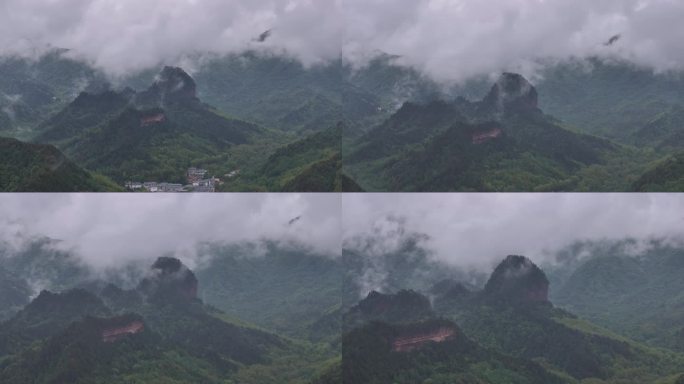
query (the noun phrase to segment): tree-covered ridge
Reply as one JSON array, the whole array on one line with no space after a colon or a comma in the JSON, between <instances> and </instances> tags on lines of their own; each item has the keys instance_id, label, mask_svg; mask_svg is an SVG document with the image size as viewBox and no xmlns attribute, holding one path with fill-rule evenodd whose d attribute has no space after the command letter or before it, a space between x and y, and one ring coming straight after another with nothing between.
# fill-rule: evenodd
<instances>
[{"instance_id":1,"label":"tree-covered ridge","mask_svg":"<svg viewBox=\"0 0 684 384\"><path fill-rule=\"evenodd\" d=\"M429 292L428 310L417 319L405 311L391 319L369 316L366 322L349 322L354 330L346 332L343 341L343 374L357 379L362 376L366 382L464 382L508 383L513 382L554 382L563 383L598 382L611 383L674 382L684 367L684 356L671 351L651 348L593 325L563 310L554 307L548 300L549 281L544 272L527 258L520 256L510 256L496 267L482 290L472 289L454 280L439 281ZM348 312L347 319L356 319L361 307L374 303L369 313L392 313L393 301L408 293L401 293L397 296L374 293ZM402 334L402 319L409 320L408 327L419 327L426 322L450 321L453 327L429 328L423 332Z\"/></svg>"},{"instance_id":2,"label":"tree-covered ridge","mask_svg":"<svg viewBox=\"0 0 684 384\"><path fill-rule=\"evenodd\" d=\"M294 59L283 57L264 55L254 52L248 52L241 55L231 55L211 60L196 74L200 97L228 114L252 121L268 127L300 134L310 134L334 125L343 119L340 89L344 70L340 62L306 68Z\"/></svg>"},{"instance_id":3,"label":"tree-covered ridge","mask_svg":"<svg viewBox=\"0 0 684 384\"><path fill-rule=\"evenodd\" d=\"M391 117L368 132L353 140L345 151L344 168L367 190L442 191L513 191L582 189L584 184L592 184L589 188L596 189L596 179L588 170L622 167L625 173L637 174L643 171L643 167L626 166L623 162L627 149L600 138L575 132L551 117L544 115L538 108L538 94L534 87L521 76L514 74L504 74L481 102L470 102L462 98L450 102L436 101L425 104L406 103ZM614 182L602 181L607 190L632 188L628 180L624 180L624 174L614 174Z\"/></svg>"},{"instance_id":4,"label":"tree-covered ridge","mask_svg":"<svg viewBox=\"0 0 684 384\"><path fill-rule=\"evenodd\" d=\"M359 191L360 187L347 175L342 172L341 144L343 131L346 127L342 122L311 134L307 136L276 148L265 160L258 169L254 169L235 183L229 185L224 189L229 191L242 190L265 190L289 192L324 192Z\"/></svg>"},{"instance_id":5,"label":"tree-covered ridge","mask_svg":"<svg viewBox=\"0 0 684 384\"><path fill-rule=\"evenodd\" d=\"M654 164L641 175L633 184L633 188L635 192L681 192L684 188L684 152L680 152L670 155Z\"/></svg>"},{"instance_id":6,"label":"tree-covered ridge","mask_svg":"<svg viewBox=\"0 0 684 384\"><path fill-rule=\"evenodd\" d=\"M264 130L252 124L223 116L199 101L196 96L196 86L192 78L179 68L165 67L148 90L137 92L127 89L120 92L108 91L93 94L83 93L72 103L40 127L41 133L36 140L55 144L79 164L89 169L96 170L113 178L122 184L128 180L184 182L186 169L213 157L224 158L229 149L235 146L252 143L255 137L263 134ZM223 175L232 169L223 159Z\"/></svg>"},{"instance_id":7,"label":"tree-covered ridge","mask_svg":"<svg viewBox=\"0 0 684 384\"><path fill-rule=\"evenodd\" d=\"M249 325L231 320L225 313L204 304L197 297L197 280L194 274L175 258L159 258L138 286L128 290L111 285L92 284L88 290L78 289L56 294L45 291L3 325L0 334L0 382L52 383L72 382L76 383L185 382L221 383L231 382L252 383L306 383L324 372L332 355L327 349L302 341L287 339Z\"/></svg>"},{"instance_id":8,"label":"tree-covered ridge","mask_svg":"<svg viewBox=\"0 0 684 384\"><path fill-rule=\"evenodd\" d=\"M54 146L24 143L14 139L0 138L0 151L3 155L0 159L0 191L7 192L19 191L26 192L68 192L85 191L100 192L121 190L112 181L103 176L86 171L68 159Z\"/></svg>"},{"instance_id":9,"label":"tree-covered ridge","mask_svg":"<svg viewBox=\"0 0 684 384\"><path fill-rule=\"evenodd\" d=\"M584 132L605 137L627 144L643 145L652 142L647 136L645 127L665 113L684 104L684 89L681 76L677 73L654 73L652 70L624 62L591 59L586 61L574 61L557 63L547 66L542 72L542 78L537 85L540 96L540 105L542 109L576 127Z\"/></svg>"},{"instance_id":10,"label":"tree-covered ridge","mask_svg":"<svg viewBox=\"0 0 684 384\"><path fill-rule=\"evenodd\" d=\"M35 136L34 129L52 114L56 113L74 99L83 90L96 90L106 83L105 76L86 64L72 59L66 58L67 50L54 50L36 59L23 59L18 57L6 56L0 58L0 111L0 134L24 140L28 140Z\"/></svg>"},{"instance_id":11,"label":"tree-covered ridge","mask_svg":"<svg viewBox=\"0 0 684 384\"><path fill-rule=\"evenodd\" d=\"M407 325L393 325L385 323L371 323L347 333L343 340L343 359L342 370L343 382L384 383L414 383L418 382L443 383L565 383L562 379L533 362L515 358L487 350L479 346L459 331L457 326L448 320L435 319ZM456 333L453 337L440 342L429 342L419 348L407 352L395 351L391 348L396 340L407 334L428 333L436 329L452 329Z\"/></svg>"},{"instance_id":12,"label":"tree-covered ridge","mask_svg":"<svg viewBox=\"0 0 684 384\"><path fill-rule=\"evenodd\" d=\"M555 286L551 294L555 303L597 324L620 334L656 347L684 351L684 299L681 294L683 285L680 277L684 270L683 258L684 251L679 247L663 243L655 243L635 255L633 249L638 244L628 240L619 242L593 242L576 245L565 250L566 259L552 269L552 280ZM580 252L586 256L577 260L573 258Z\"/></svg>"},{"instance_id":13,"label":"tree-covered ridge","mask_svg":"<svg viewBox=\"0 0 684 384\"><path fill-rule=\"evenodd\" d=\"M225 191L333 191L631 191L635 190L680 191L678 168L652 170L682 149L681 113L684 100L678 74L657 73L622 63L597 60L546 64L534 87L516 74L505 74L492 88L486 79L474 79L462 85L438 84L414 70L397 65L395 56L380 55L361 68L353 68L340 60L307 68L291 58L252 52L222 57L208 57L190 76L176 68L146 71L118 81L119 91L111 91L103 73L68 58L65 51L55 51L35 61L7 57L0 62L0 130L5 136L54 144L80 167L106 175L120 184L130 178L145 181L185 182L183 171L192 166L204 168L225 182L216 188ZM344 122L340 141L346 145L339 162L330 154L300 164L293 157L292 168L271 177L262 174L272 155L281 148ZM236 134L252 122L260 125L242 141ZM137 112L144 129L121 116ZM524 114L507 113L505 105ZM498 121L499 127L486 127L493 120ZM232 120L230 127L218 118ZM217 109L201 104L205 100ZM539 114L538 107L551 116Z\"/></svg>"},{"instance_id":14,"label":"tree-covered ridge","mask_svg":"<svg viewBox=\"0 0 684 384\"><path fill-rule=\"evenodd\" d=\"M255 257L251 248L234 246L213 250L216 256L207 267L196 272L202 282L198 294L205 302L216 307L230 315L284 335L301 338L335 341L339 337L341 316L337 313L340 305L342 265L339 261L300 250L288 250L269 244L263 256Z\"/></svg>"},{"instance_id":15,"label":"tree-covered ridge","mask_svg":"<svg viewBox=\"0 0 684 384\"><path fill-rule=\"evenodd\" d=\"M387 323L411 323L430 318L434 316L430 301L424 296L412 290L402 290L394 294L383 294L376 291L371 291L366 298L348 310L343 319L345 329L351 329L373 321L379 321Z\"/></svg>"}]
</instances>

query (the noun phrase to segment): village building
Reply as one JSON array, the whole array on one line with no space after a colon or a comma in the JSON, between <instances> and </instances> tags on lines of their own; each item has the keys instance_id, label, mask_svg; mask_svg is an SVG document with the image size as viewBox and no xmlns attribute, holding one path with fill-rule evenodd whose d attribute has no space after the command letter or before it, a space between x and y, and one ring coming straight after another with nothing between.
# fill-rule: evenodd
<instances>
[{"instance_id":1,"label":"village building","mask_svg":"<svg viewBox=\"0 0 684 384\"><path fill-rule=\"evenodd\" d=\"M165 183L159 183L158 188L158 192L183 192L185 187L181 184L172 183L168 183L164 182Z\"/></svg>"},{"instance_id":2,"label":"village building","mask_svg":"<svg viewBox=\"0 0 684 384\"><path fill-rule=\"evenodd\" d=\"M187 170L187 177L188 183L194 185L201 180L205 179L206 175L208 172L207 170L199 168L192 167Z\"/></svg>"},{"instance_id":3,"label":"village building","mask_svg":"<svg viewBox=\"0 0 684 384\"><path fill-rule=\"evenodd\" d=\"M149 192L158 192L159 188L159 184L156 182L145 182L144 184L143 182L143 187Z\"/></svg>"},{"instance_id":4,"label":"village building","mask_svg":"<svg viewBox=\"0 0 684 384\"><path fill-rule=\"evenodd\" d=\"M125 183L125 188L129 190L139 190L143 188L143 183L139 182L137 182L129 181Z\"/></svg>"}]
</instances>

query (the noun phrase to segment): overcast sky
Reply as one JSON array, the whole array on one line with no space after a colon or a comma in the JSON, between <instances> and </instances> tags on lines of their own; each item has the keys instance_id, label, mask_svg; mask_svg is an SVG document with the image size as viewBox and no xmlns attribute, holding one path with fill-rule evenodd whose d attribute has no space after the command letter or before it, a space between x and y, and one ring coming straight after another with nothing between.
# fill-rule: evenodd
<instances>
[{"instance_id":1,"label":"overcast sky","mask_svg":"<svg viewBox=\"0 0 684 384\"><path fill-rule=\"evenodd\" d=\"M420 194L258 194L213 194L209 195L155 194L6 194L0 197L0 241L12 248L19 248L36 235L61 240L59 248L72 251L94 268L117 267L130 260L155 258L168 252L192 261L196 244L202 242L231 243L264 239L305 244L316 251L339 256L342 237L348 241L358 235L372 235L384 240L377 246L389 251L399 243L398 234L424 233L430 237L423 244L440 259L465 267L474 267L486 270L509 254L523 254L540 263L548 254L577 240L587 240L661 237L684 238L684 196L679 194ZM290 225L290 219L302 217Z\"/></svg>"},{"instance_id":2,"label":"overcast sky","mask_svg":"<svg viewBox=\"0 0 684 384\"><path fill-rule=\"evenodd\" d=\"M173 64L186 55L197 53L235 53L250 49L286 52L310 64L338 58L341 51L348 60L360 64L377 51L401 55L400 63L414 67L439 80L462 80L474 75L488 74L506 69L530 73L539 58L562 59L591 56L618 57L659 70L680 69L684 63L684 52L681 48L681 38L684 34L684 1L677 0L287 0L0 0L0 53L26 55L49 46L73 49L74 54L113 74L120 74L165 63ZM272 30L272 35L262 43L254 41L265 30ZM604 44L616 34L622 37L609 46Z\"/></svg>"},{"instance_id":3,"label":"overcast sky","mask_svg":"<svg viewBox=\"0 0 684 384\"><path fill-rule=\"evenodd\" d=\"M340 195L331 194L6 194L0 197L0 242L14 249L20 248L34 236L47 236L61 241L59 248L73 252L96 269L120 266L129 261L153 258L172 253L192 263L196 244L202 242L216 242L229 243L267 239L287 244L292 242L306 245L321 253L339 256L341 243ZM290 225L291 219L302 216Z\"/></svg>"},{"instance_id":4,"label":"overcast sky","mask_svg":"<svg viewBox=\"0 0 684 384\"><path fill-rule=\"evenodd\" d=\"M346 242L360 234L374 233L383 240L388 251L399 242L397 238L399 222L403 220L405 233L422 233L431 237L423 244L439 258L462 267L489 270L491 266L511 254L525 255L537 262L544 261L548 251L555 251L577 240L621 239L628 237L647 239L654 236L681 239L684 235L684 194L492 194L348 194L343 197L343 219L344 237Z\"/></svg>"}]
</instances>

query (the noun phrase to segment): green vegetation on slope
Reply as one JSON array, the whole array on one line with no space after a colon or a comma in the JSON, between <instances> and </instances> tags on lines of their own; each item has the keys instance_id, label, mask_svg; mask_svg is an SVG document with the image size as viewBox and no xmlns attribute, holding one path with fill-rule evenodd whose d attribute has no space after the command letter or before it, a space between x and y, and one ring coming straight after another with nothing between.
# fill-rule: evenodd
<instances>
[{"instance_id":1,"label":"green vegetation on slope","mask_svg":"<svg viewBox=\"0 0 684 384\"><path fill-rule=\"evenodd\" d=\"M269 329L292 336L309 337L316 339L336 339L339 335L339 329L332 334L325 334L326 328L317 331L315 322L340 304L342 267L338 261L299 250L288 250L269 245L264 255L254 255L264 251L247 247L234 247L213 250L215 256L207 267L197 272L200 279L205 282L201 287L200 296L209 304L213 305L231 315Z\"/></svg>"},{"instance_id":2,"label":"green vegetation on slope","mask_svg":"<svg viewBox=\"0 0 684 384\"><path fill-rule=\"evenodd\" d=\"M679 192L684 191L684 152L678 152L658 162L645 172L634 182L633 187L634 191L639 192Z\"/></svg>"},{"instance_id":3,"label":"green vegetation on slope","mask_svg":"<svg viewBox=\"0 0 684 384\"><path fill-rule=\"evenodd\" d=\"M68 159L57 149L50 145L29 144L13 139L0 138L0 151L2 155L0 162L0 191L7 192L17 191L28 192L84 192L119 191L119 187L105 177L85 171Z\"/></svg>"},{"instance_id":4,"label":"green vegetation on slope","mask_svg":"<svg viewBox=\"0 0 684 384\"><path fill-rule=\"evenodd\" d=\"M519 76L505 73L483 101L473 103L460 98L452 102L437 101L422 105L407 103L383 123L345 146L344 168L365 189L374 191L522 191L631 190L631 183L645 170L645 163L656 158L646 150L639 150L614 144L604 139L576 132L565 127L536 108L537 95L532 86Z\"/></svg>"},{"instance_id":5,"label":"green vegetation on slope","mask_svg":"<svg viewBox=\"0 0 684 384\"><path fill-rule=\"evenodd\" d=\"M341 143L344 124L340 123L332 127L318 132L278 148L264 161L262 166L242 174L239 179L230 182L221 189L228 191L263 190L291 192L295 191L306 192L359 191L360 187L350 178L342 172Z\"/></svg>"},{"instance_id":6,"label":"green vegetation on slope","mask_svg":"<svg viewBox=\"0 0 684 384\"><path fill-rule=\"evenodd\" d=\"M305 384L323 373L336 354L327 346L292 340L228 319L224 313L205 305L195 298L197 283L193 273L174 258L161 258L153 265L154 273L149 274L133 290L124 290L111 285L97 290L97 294L81 290L74 290L59 294L44 292L3 326L0 335L0 381L35 383L127 383L131 382L176 383L198 382L209 383L231 383L236 382L253 384L286 383Z\"/></svg>"},{"instance_id":7,"label":"green vegetation on slope","mask_svg":"<svg viewBox=\"0 0 684 384\"><path fill-rule=\"evenodd\" d=\"M634 255L630 251L637 245L632 240L605 245L589 243L577 248L572 253L582 252L585 256L577 265L565 264L556 267L556 282L558 286L553 293L554 300L563 307L595 323L635 340L684 352L684 297L681 292L684 288L680 275L684 273L683 250L662 244L652 244L647 251ZM567 276L560 279L559 272Z\"/></svg>"}]
</instances>

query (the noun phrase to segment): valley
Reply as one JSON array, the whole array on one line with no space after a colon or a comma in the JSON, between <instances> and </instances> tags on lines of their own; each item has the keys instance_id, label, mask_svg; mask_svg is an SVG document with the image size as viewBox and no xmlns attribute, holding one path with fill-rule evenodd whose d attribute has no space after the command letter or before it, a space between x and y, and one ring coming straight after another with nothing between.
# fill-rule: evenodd
<instances>
[{"instance_id":1,"label":"valley","mask_svg":"<svg viewBox=\"0 0 684 384\"><path fill-rule=\"evenodd\" d=\"M0 134L27 142L53 145L80 168L113 181L121 190L128 182L186 184L185 170L192 167L206 169L216 191L582 191L679 191L681 182L678 162L682 149L679 126L682 97L675 74L655 74L627 63L609 63L596 59L545 66L542 77L533 81L509 71L492 80L481 76L458 84L439 84L412 69L396 65L394 56L380 55L363 68L353 68L342 60L308 67L285 57L259 55L255 52L212 57L191 75L180 67L146 70L110 83L105 75L56 51L35 62L9 58L1 61L9 78L0 88L8 97L0 123Z\"/></svg>"}]
</instances>

